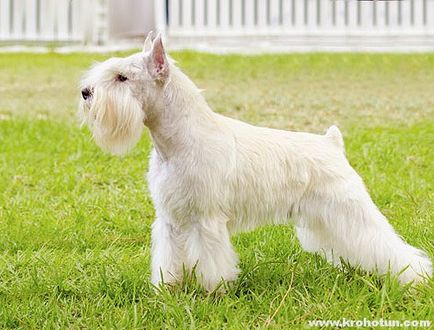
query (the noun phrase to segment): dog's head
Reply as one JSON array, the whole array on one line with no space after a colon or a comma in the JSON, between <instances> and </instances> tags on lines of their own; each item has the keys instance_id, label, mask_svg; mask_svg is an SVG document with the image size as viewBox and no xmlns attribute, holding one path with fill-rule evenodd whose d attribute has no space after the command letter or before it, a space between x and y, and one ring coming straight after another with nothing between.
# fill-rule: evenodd
<instances>
[{"instance_id":1,"label":"dog's head","mask_svg":"<svg viewBox=\"0 0 434 330\"><path fill-rule=\"evenodd\" d=\"M114 154L122 154L133 148L140 138L144 125L159 101L170 75L169 62L164 49L160 34L154 39L151 32L147 38L142 52L123 58L111 58L92 67L81 82L81 98L79 114L83 124L87 124L92 132L94 140L101 148Z\"/></svg>"}]
</instances>

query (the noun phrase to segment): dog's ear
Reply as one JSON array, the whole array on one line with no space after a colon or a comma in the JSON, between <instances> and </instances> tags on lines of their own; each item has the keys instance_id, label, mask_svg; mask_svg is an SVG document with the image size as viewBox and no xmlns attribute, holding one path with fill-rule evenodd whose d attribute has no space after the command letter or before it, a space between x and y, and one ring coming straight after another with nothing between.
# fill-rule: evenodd
<instances>
[{"instance_id":1,"label":"dog's ear","mask_svg":"<svg viewBox=\"0 0 434 330\"><path fill-rule=\"evenodd\" d=\"M145 53L150 51L152 47L153 35L154 35L153 31L150 31L147 36L145 40L143 48L143 52Z\"/></svg>"},{"instance_id":2,"label":"dog's ear","mask_svg":"<svg viewBox=\"0 0 434 330\"><path fill-rule=\"evenodd\" d=\"M150 52L148 64L148 71L151 77L154 79L164 80L168 75L169 73L169 64L164 47L162 41L161 34L159 33L152 43L152 47Z\"/></svg>"}]
</instances>

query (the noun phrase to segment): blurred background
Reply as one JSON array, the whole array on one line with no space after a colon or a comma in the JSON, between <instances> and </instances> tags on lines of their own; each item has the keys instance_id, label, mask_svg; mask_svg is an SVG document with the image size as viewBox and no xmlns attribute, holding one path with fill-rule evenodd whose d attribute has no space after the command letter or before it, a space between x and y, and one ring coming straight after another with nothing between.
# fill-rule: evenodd
<instances>
[{"instance_id":1,"label":"blurred background","mask_svg":"<svg viewBox=\"0 0 434 330\"><path fill-rule=\"evenodd\" d=\"M344 50L391 51L425 51L434 49L434 0L413 0L367 1L345 0L69 0L0 0L0 47L46 45L52 47L77 48L99 46L123 48L134 48L140 45L145 34L152 29L164 33L170 49L192 49L216 52L276 52L317 50L322 51Z\"/></svg>"}]
</instances>

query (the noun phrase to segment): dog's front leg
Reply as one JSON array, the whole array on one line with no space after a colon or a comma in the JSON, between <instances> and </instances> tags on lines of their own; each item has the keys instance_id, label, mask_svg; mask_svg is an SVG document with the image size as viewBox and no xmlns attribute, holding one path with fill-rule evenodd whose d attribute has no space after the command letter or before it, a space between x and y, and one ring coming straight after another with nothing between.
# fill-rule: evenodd
<instances>
[{"instance_id":1,"label":"dog's front leg","mask_svg":"<svg viewBox=\"0 0 434 330\"><path fill-rule=\"evenodd\" d=\"M168 220L161 216L158 216L152 226L152 282L156 287L162 283L173 283L179 281L182 275L182 245L180 241L180 235L179 230L172 225Z\"/></svg>"},{"instance_id":2,"label":"dog's front leg","mask_svg":"<svg viewBox=\"0 0 434 330\"><path fill-rule=\"evenodd\" d=\"M238 266L238 257L233 248L227 228L225 219L216 219L199 221L188 225L185 233L185 263L188 269L194 270L198 280L208 292L214 290L222 281L232 281L236 279L239 272Z\"/></svg>"}]
</instances>

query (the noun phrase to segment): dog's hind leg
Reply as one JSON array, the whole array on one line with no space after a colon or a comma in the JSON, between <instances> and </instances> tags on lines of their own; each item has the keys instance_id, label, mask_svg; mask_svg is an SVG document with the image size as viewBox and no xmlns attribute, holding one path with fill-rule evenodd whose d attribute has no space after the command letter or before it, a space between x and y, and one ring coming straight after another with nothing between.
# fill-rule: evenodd
<instances>
[{"instance_id":1,"label":"dog's hind leg","mask_svg":"<svg viewBox=\"0 0 434 330\"><path fill-rule=\"evenodd\" d=\"M222 280L227 281L232 281L236 279L239 272L238 266L238 257L234 250L230 240L230 236L224 219L206 220L189 224L184 232L185 238L184 242L186 265L190 270L194 270L199 282L203 285L206 290L211 291L217 287Z\"/></svg>"},{"instance_id":2,"label":"dog's hind leg","mask_svg":"<svg viewBox=\"0 0 434 330\"><path fill-rule=\"evenodd\" d=\"M398 279L401 283L416 282L423 281L425 277L432 275L432 263L428 256L422 251L406 243L395 231L371 200L357 212L355 212L352 219L347 219L346 228L343 228L340 245L343 257L349 260L352 264L359 265L366 270L376 270L380 273L383 274L390 270L391 274L398 275ZM357 210L356 204L353 208Z\"/></svg>"},{"instance_id":3,"label":"dog's hind leg","mask_svg":"<svg viewBox=\"0 0 434 330\"><path fill-rule=\"evenodd\" d=\"M333 237L323 225L321 222L318 222L314 225L303 222L299 222L295 227L296 232L300 243L302 247L305 251L313 253L317 253L325 257L327 261L336 266L340 265L339 253L335 253L333 250Z\"/></svg>"},{"instance_id":4,"label":"dog's hind leg","mask_svg":"<svg viewBox=\"0 0 434 330\"><path fill-rule=\"evenodd\" d=\"M315 218L320 218L327 232L332 233L331 248L336 258L341 257L353 265L369 271L377 271L382 274L387 273L390 269L391 273L397 275L400 282L405 283L413 281L417 282L432 274L432 265L431 261L424 252L407 244L394 230L372 201L359 178L354 177L352 181L337 185L326 194L314 194L308 203L309 209L305 208L306 212L315 212Z\"/></svg>"}]
</instances>

